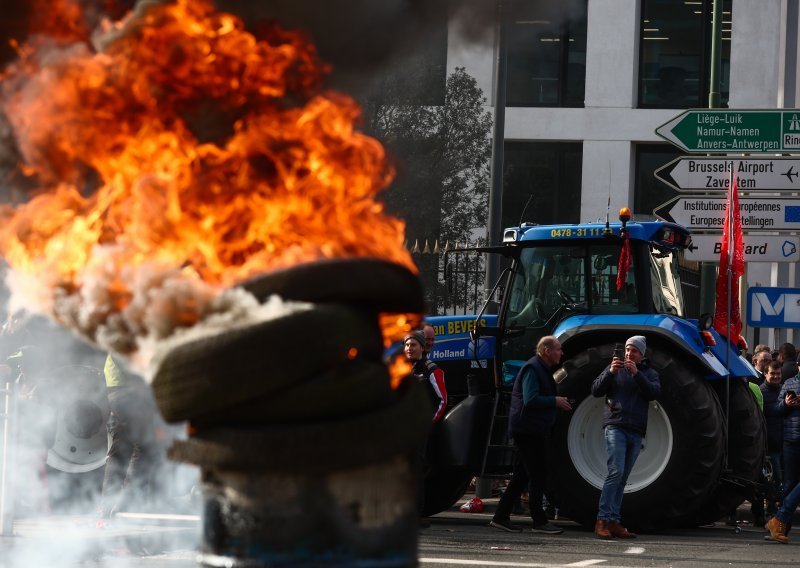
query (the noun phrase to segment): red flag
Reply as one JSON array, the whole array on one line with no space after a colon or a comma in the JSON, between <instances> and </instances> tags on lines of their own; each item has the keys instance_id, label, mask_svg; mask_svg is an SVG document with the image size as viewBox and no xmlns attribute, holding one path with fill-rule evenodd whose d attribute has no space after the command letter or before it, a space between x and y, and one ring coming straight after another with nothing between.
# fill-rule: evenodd
<instances>
[{"instance_id":1,"label":"red flag","mask_svg":"<svg viewBox=\"0 0 800 568\"><path fill-rule=\"evenodd\" d=\"M741 223L741 214L739 210L736 176L732 173L732 182L729 189L725 211L725 222L721 246L720 259L720 265L716 287L716 300L714 318L714 328L723 336L728 336L728 299L730 294L730 341L737 343L741 333L742 325L739 302L739 278L744 272L744 253ZM729 291L727 273L730 266L731 273L731 286Z\"/></svg>"},{"instance_id":2,"label":"red flag","mask_svg":"<svg viewBox=\"0 0 800 568\"><path fill-rule=\"evenodd\" d=\"M624 240L618 263L618 271L616 283L617 289L618 292L622 290L626 283L627 275L630 268L631 262L630 242L627 230L623 231Z\"/></svg>"}]
</instances>

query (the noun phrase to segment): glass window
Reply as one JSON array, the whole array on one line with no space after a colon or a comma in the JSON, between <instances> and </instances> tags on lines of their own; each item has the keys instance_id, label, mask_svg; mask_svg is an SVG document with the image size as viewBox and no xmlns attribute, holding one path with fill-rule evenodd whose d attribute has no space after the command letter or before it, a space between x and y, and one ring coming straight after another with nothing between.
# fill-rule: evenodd
<instances>
[{"instance_id":1,"label":"glass window","mask_svg":"<svg viewBox=\"0 0 800 568\"><path fill-rule=\"evenodd\" d=\"M642 0L639 87L639 108L682 108L707 107L708 101L712 26L712 0ZM721 57L722 61L720 93L722 106L727 106L729 87L731 25L732 19L731 0L723 0Z\"/></svg>"},{"instance_id":2,"label":"glass window","mask_svg":"<svg viewBox=\"0 0 800 568\"><path fill-rule=\"evenodd\" d=\"M650 246L652 293L655 313L674 315L682 317L684 312L684 305L677 257L673 253Z\"/></svg>"},{"instance_id":3,"label":"glass window","mask_svg":"<svg viewBox=\"0 0 800 568\"><path fill-rule=\"evenodd\" d=\"M668 144L640 144L635 146L635 171L634 212L639 217L646 215L653 215L654 209L678 195L676 191L655 177L655 171L668 164L671 160L685 155L676 148Z\"/></svg>"},{"instance_id":4,"label":"glass window","mask_svg":"<svg viewBox=\"0 0 800 568\"><path fill-rule=\"evenodd\" d=\"M536 247L523 250L514 276L508 307L508 326L521 326L542 327L561 308L568 304L585 301L584 266L585 248L578 247Z\"/></svg>"},{"instance_id":5,"label":"glass window","mask_svg":"<svg viewBox=\"0 0 800 568\"><path fill-rule=\"evenodd\" d=\"M582 143L526 142L507 142L504 146L504 182L502 212L502 227L516 226L523 222L531 222L540 224L579 223L581 193Z\"/></svg>"},{"instance_id":6,"label":"glass window","mask_svg":"<svg viewBox=\"0 0 800 568\"><path fill-rule=\"evenodd\" d=\"M623 244L619 242L614 244L590 245L576 243L572 246L544 246L527 248L521 252L512 283L508 306L507 321L510 327L521 326L540 327L554 324L553 318L559 311L570 310L588 311L592 313L630 313L639 311L633 258L621 288L617 284L619 259ZM590 277L586 279L585 262L588 253Z\"/></svg>"},{"instance_id":7,"label":"glass window","mask_svg":"<svg viewBox=\"0 0 800 568\"><path fill-rule=\"evenodd\" d=\"M618 243L617 245L590 246L591 274L591 290L592 300L590 307L591 313L627 313L638 312L638 305L635 281L635 272L633 258L625 279L620 288L617 283L619 260L622 247Z\"/></svg>"},{"instance_id":8,"label":"glass window","mask_svg":"<svg viewBox=\"0 0 800 568\"><path fill-rule=\"evenodd\" d=\"M506 106L531 106L580 107L584 106L586 50L586 0L577 0L569 3L557 2L515 2L508 4L506 16L507 74Z\"/></svg>"}]
</instances>

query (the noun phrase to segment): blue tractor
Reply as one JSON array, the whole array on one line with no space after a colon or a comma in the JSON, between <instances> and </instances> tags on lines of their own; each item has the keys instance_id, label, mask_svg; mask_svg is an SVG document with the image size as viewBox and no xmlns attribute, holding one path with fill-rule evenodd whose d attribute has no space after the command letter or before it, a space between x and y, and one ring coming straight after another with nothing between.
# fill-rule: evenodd
<instances>
[{"instance_id":1,"label":"blue tractor","mask_svg":"<svg viewBox=\"0 0 800 568\"><path fill-rule=\"evenodd\" d=\"M487 478L508 476L513 462L513 447L508 439L506 418L510 391L518 368L534 354L537 340L545 335L556 335L563 345L564 359L555 376L560 394L576 400L572 413L560 413L551 438L552 467L548 499L559 508L561 514L589 527L595 520L600 489L606 473L606 455L602 426L603 399L590 396L590 383L611 360L615 345L636 334L646 335L649 364L660 373L663 395L651 404L647 434L638 461L629 478L622 510L626 523L641 530L705 524L726 515L754 492L763 473L766 434L763 418L747 382L756 372L740 351L711 328L711 316L686 319L679 270L679 256L692 241L687 229L668 222L628 222L625 214L618 223L545 226L524 224L504 231L503 245L469 250L502 255L504 268L492 297L499 298L495 315L429 317L438 337L432 356L445 371L451 408L428 444L430 468L426 480L426 511L429 515L451 506L460 498L473 475ZM625 271L618 262L627 235L630 249L630 267Z\"/></svg>"}]
</instances>

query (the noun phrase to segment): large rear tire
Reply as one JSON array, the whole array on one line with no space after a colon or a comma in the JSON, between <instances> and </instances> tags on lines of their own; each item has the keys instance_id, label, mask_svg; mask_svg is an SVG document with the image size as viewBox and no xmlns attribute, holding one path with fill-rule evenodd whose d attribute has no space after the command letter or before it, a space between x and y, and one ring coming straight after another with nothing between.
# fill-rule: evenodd
<instances>
[{"instance_id":1,"label":"large rear tire","mask_svg":"<svg viewBox=\"0 0 800 568\"><path fill-rule=\"evenodd\" d=\"M712 390L699 374L657 345L648 350L651 366L659 372L663 392L658 401L651 402L646 435L641 452L628 480L623 501L622 516L627 526L646 531L686 524L719 480L723 454L723 423L720 407ZM596 517L600 492L607 472L607 459L602 425L603 399L590 396L590 385L612 358L613 344L609 344L585 350L565 363L558 377L558 394L576 399L575 409L571 414L560 413L552 435L552 465L550 479L552 497L557 501L562 514L588 527L592 526Z\"/></svg>"},{"instance_id":2,"label":"large rear tire","mask_svg":"<svg viewBox=\"0 0 800 568\"><path fill-rule=\"evenodd\" d=\"M701 525L713 522L734 511L744 500L753 498L753 483L758 480L764 463L766 442L766 425L763 415L753 394L748 386L741 379L735 378L730 381L730 419L728 423L729 441L727 471L723 476L723 482L718 485L693 520L692 524ZM714 388L724 409L725 389L724 381L715 381Z\"/></svg>"}]
</instances>

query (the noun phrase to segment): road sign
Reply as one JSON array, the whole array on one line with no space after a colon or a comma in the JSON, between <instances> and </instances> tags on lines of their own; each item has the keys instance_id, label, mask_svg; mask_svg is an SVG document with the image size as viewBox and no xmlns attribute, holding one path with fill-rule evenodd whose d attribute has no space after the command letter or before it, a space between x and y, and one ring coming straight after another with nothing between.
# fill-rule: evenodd
<instances>
[{"instance_id":1,"label":"road sign","mask_svg":"<svg viewBox=\"0 0 800 568\"><path fill-rule=\"evenodd\" d=\"M747 324L752 327L795 328L800 327L800 289L793 288L750 287L747 293Z\"/></svg>"},{"instance_id":2,"label":"road sign","mask_svg":"<svg viewBox=\"0 0 800 568\"><path fill-rule=\"evenodd\" d=\"M656 129L655 133L676 146L689 153L788 153L800 151L800 109L762 110L746 110L692 109L684 112Z\"/></svg>"},{"instance_id":3,"label":"road sign","mask_svg":"<svg viewBox=\"0 0 800 568\"><path fill-rule=\"evenodd\" d=\"M737 186L740 190L753 191L800 191L800 159L767 157L729 158L690 157L678 157L655 171L655 177L678 191L692 190L723 191L729 187L731 168L737 181Z\"/></svg>"},{"instance_id":4,"label":"road sign","mask_svg":"<svg viewBox=\"0 0 800 568\"><path fill-rule=\"evenodd\" d=\"M791 230L800 231L800 199L784 198L739 198L739 205L743 231L763 230L772 231ZM653 212L656 216L682 225L690 229L711 229L722 230L725 222L725 197L677 197L657 207Z\"/></svg>"},{"instance_id":5,"label":"road sign","mask_svg":"<svg viewBox=\"0 0 800 568\"><path fill-rule=\"evenodd\" d=\"M790 236L775 236L745 235L743 239L744 249L744 261L749 262L800 262L800 237ZM691 245L686 249L685 259L695 261L719 261L722 241L721 235L693 235Z\"/></svg>"}]
</instances>

